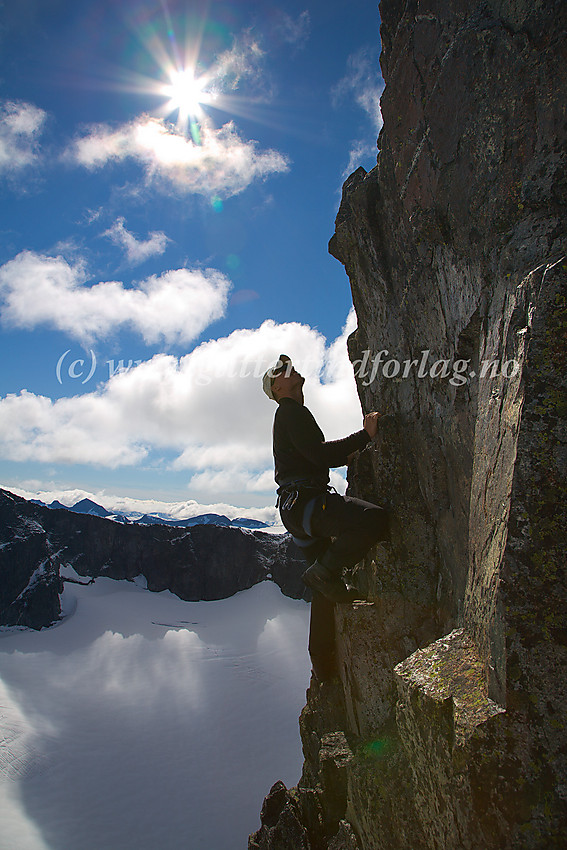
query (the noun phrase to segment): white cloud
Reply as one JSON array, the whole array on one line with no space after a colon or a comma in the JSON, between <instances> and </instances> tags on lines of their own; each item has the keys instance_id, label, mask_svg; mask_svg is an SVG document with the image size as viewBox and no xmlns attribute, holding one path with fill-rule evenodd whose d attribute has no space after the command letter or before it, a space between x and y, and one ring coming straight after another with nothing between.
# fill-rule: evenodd
<instances>
[{"instance_id":1,"label":"white cloud","mask_svg":"<svg viewBox=\"0 0 567 850\"><path fill-rule=\"evenodd\" d=\"M277 36L284 42L299 47L304 47L310 37L311 23L309 12L305 10L295 19L285 12L280 9L277 14L276 22L274 26L274 30Z\"/></svg>"},{"instance_id":2,"label":"white cloud","mask_svg":"<svg viewBox=\"0 0 567 850\"><path fill-rule=\"evenodd\" d=\"M181 520L209 513L215 513L233 519L245 517L258 519L268 523L275 523L279 526L279 516L274 506L258 507L242 507L223 502L200 503L192 499L181 501L165 501L151 498L141 499L108 492L104 489L93 491L78 488L70 489L63 489L52 484L46 490L39 481L29 481L23 486L1 485L6 489L28 500L38 499L48 504L56 500L69 507L86 498L90 499L110 511L137 514L161 514L176 519ZM272 482L263 489L270 489Z\"/></svg>"},{"instance_id":3,"label":"white cloud","mask_svg":"<svg viewBox=\"0 0 567 850\"><path fill-rule=\"evenodd\" d=\"M347 73L337 84L333 89L331 94L334 107L339 108L346 99L353 99L369 117L376 135L381 130L383 122L381 113L380 100L384 88L384 84L380 72L377 54L366 49L361 49L349 57L347 64ZM348 161L342 173L343 180L362 164L367 162L373 158L375 165L377 152L375 141L370 142L366 136L363 140L355 139L352 143Z\"/></svg>"},{"instance_id":4,"label":"white cloud","mask_svg":"<svg viewBox=\"0 0 567 850\"><path fill-rule=\"evenodd\" d=\"M209 82L206 89L214 94L236 90L244 78L258 78L260 74L259 64L265 54L251 31L245 31L235 42L231 48L219 55L215 63L205 75Z\"/></svg>"},{"instance_id":5,"label":"white cloud","mask_svg":"<svg viewBox=\"0 0 567 850\"><path fill-rule=\"evenodd\" d=\"M134 288L126 288L121 282L113 281L86 286L87 274L81 261L72 266L62 257L48 257L25 250L0 268L0 295L4 301L3 322L6 326L32 329L42 325L57 329L84 343L106 336L122 327L128 327L141 334L146 342L185 343L192 341L212 322L224 315L230 283L224 275L213 269L201 270L179 269L166 271L160 276L150 276Z\"/></svg>"},{"instance_id":6,"label":"white cloud","mask_svg":"<svg viewBox=\"0 0 567 850\"><path fill-rule=\"evenodd\" d=\"M261 473L250 474L241 469L231 469L228 476L226 470L208 469L203 472L193 474L191 481L191 487L200 492L208 492L212 494L221 492L237 494L242 493L252 493L273 491L275 487L273 475L273 471L267 470Z\"/></svg>"},{"instance_id":7,"label":"white cloud","mask_svg":"<svg viewBox=\"0 0 567 850\"><path fill-rule=\"evenodd\" d=\"M289 167L287 159L276 150L258 151L256 142L241 140L232 121L217 129L205 124L201 125L200 144L196 144L163 120L144 116L115 130L103 124L93 128L84 136L76 140L67 153L73 161L90 169L99 168L111 162L117 162L130 158L137 160L144 169L148 182L161 180L183 192L202 194L208 196L219 193L224 197L238 194L254 181L275 173L287 171Z\"/></svg>"},{"instance_id":8,"label":"white cloud","mask_svg":"<svg viewBox=\"0 0 567 850\"><path fill-rule=\"evenodd\" d=\"M322 334L304 324L265 322L256 330L236 330L230 336L207 342L180 359L163 354L116 375L92 393L54 401L26 392L0 399L0 455L15 460L37 460L54 463L95 463L111 467L138 464L153 451L177 469L187 470L191 494L202 501L207 494L217 500L240 493L274 492L271 429L275 406L261 391L261 374L286 351L306 378L305 402L317 418L328 440L344 436L362 426L362 416L344 341L355 323L352 312L340 337L328 347Z\"/></svg>"},{"instance_id":9,"label":"white cloud","mask_svg":"<svg viewBox=\"0 0 567 850\"><path fill-rule=\"evenodd\" d=\"M38 142L46 117L46 112L33 105L25 102L5 101L0 105L0 172L11 173L18 171L31 165L38 159Z\"/></svg>"},{"instance_id":10,"label":"white cloud","mask_svg":"<svg viewBox=\"0 0 567 850\"><path fill-rule=\"evenodd\" d=\"M18 462L32 460L46 463L59 462L70 464L87 463L113 468L118 466L131 465L142 460L147 455L147 448L121 434L123 411L115 406L104 394L93 394L55 400L23 390L18 394L11 394L0 400L1 419L0 426L0 451L2 456Z\"/></svg>"},{"instance_id":11,"label":"white cloud","mask_svg":"<svg viewBox=\"0 0 567 850\"><path fill-rule=\"evenodd\" d=\"M112 227L103 233L103 236L109 237L114 243L125 250L128 262L132 265L136 265L142 263L151 256L159 255L163 254L167 246L169 240L165 233L161 231L155 231L151 232L146 240L139 240L130 232L125 228L125 218L119 217Z\"/></svg>"},{"instance_id":12,"label":"white cloud","mask_svg":"<svg viewBox=\"0 0 567 850\"><path fill-rule=\"evenodd\" d=\"M365 111L370 118L377 133L381 128L383 123L380 106L380 98L384 89L384 85L379 66L377 52L362 48L348 58L346 75L341 79L333 89L332 94L333 103L337 107L345 98L354 95L355 102Z\"/></svg>"},{"instance_id":13,"label":"white cloud","mask_svg":"<svg viewBox=\"0 0 567 850\"><path fill-rule=\"evenodd\" d=\"M376 144L370 144L364 141L355 141L349 153L349 159L342 173L342 177L343 181L359 167L363 163L367 161L372 157L376 160L377 152Z\"/></svg>"}]
</instances>

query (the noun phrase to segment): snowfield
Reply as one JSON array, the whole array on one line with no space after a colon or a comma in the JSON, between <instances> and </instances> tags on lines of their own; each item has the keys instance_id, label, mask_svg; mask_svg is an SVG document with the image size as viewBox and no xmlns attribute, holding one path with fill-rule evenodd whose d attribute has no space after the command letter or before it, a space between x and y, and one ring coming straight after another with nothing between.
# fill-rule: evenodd
<instances>
[{"instance_id":1,"label":"snowfield","mask_svg":"<svg viewBox=\"0 0 567 850\"><path fill-rule=\"evenodd\" d=\"M258 828L262 799L277 778L292 786L300 777L302 758L297 719L304 704L310 669L307 647L309 605L283 596L276 585L268 581L223 601L185 603L169 592L153 594L138 585L101 578L89 586L67 584L63 600L67 616L58 626L39 632L7 629L0 633L0 850L246 850L248 834Z\"/></svg>"}]
</instances>

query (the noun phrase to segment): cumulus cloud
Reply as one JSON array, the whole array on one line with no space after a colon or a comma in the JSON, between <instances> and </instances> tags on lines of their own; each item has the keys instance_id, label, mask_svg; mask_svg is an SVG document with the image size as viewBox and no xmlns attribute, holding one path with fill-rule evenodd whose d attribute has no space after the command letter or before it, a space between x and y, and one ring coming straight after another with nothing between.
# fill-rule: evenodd
<instances>
[{"instance_id":1,"label":"cumulus cloud","mask_svg":"<svg viewBox=\"0 0 567 850\"><path fill-rule=\"evenodd\" d=\"M232 121L218 129L202 124L199 145L161 119L144 116L115 129L99 124L73 143L67 154L75 163L93 169L127 159L134 159L140 163L149 182L163 181L183 192L209 195L217 193L225 197L238 194L255 180L288 170L289 164L285 156L275 150L258 151L257 142L241 140Z\"/></svg>"},{"instance_id":2,"label":"cumulus cloud","mask_svg":"<svg viewBox=\"0 0 567 850\"><path fill-rule=\"evenodd\" d=\"M270 99L270 77L262 67L265 54L253 29L240 33L231 47L220 54L205 72L188 67L184 73L195 74L199 89L203 95L201 105L184 106L175 93L158 108L155 116L140 115L128 123L116 126L101 124L88 127L67 147L64 156L68 161L92 170L130 160L137 162L142 169L147 183L167 191L227 197L240 193L252 183L289 169L289 159L277 149L260 149L257 141L241 137L233 121L229 121L220 127L215 127L202 103L214 103L215 110L226 110L234 114L245 112L253 101ZM156 94L168 97L168 87L156 84ZM165 119L177 112L177 127ZM190 114L194 108L198 114L190 121ZM245 96L240 92L245 83Z\"/></svg>"},{"instance_id":3,"label":"cumulus cloud","mask_svg":"<svg viewBox=\"0 0 567 850\"><path fill-rule=\"evenodd\" d=\"M38 159L38 143L46 118L46 112L33 105L25 102L5 101L0 104L0 173L14 173L32 165Z\"/></svg>"},{"instance_id":4,"label":"cumulus cloud","mask_svg":"<svg viewBox=\"0 0 567 850\"><path fill-rule=\"evenodd\" d=\"M112 226L102 234L111 239L115 244L124 249L129 264L136 265L142 263L151 256L159 255L163 254L167 246L169 240L165 233L158 231L151 232L146 240L139 240L130 232L125 228L125 219L120 216Z\"/></svg>"},{"instance_id":5,"label":"cumulus cloud","mask_svg":"<svg viewBox=\"0 0 567 850\"><path fill-rule=\"evenodd\" d=\"M101 393L54 400L22 390L19 394L11 394L0 400L1 419L0 430L1 455L14 461L36 460L41 462L86 463L113 468L119 466L135 464L146 456L148 448L137 444L135 439L127 440L120 437L122 411Z\"/></svg>"},{"instance_id":6,"label":"cumulus cloud","mask_svg":"<svg viewBox=\"0 0 567 850\"><path fill-rule=\"evenodd\" d=\"M59 330L84 343L89 343L123 327L127 327L141 334L149 345L163 340L167 344L191 342L212 322L224 315L230 283L224 275L214 269L194 270L184 268L167 271L160 276L150 276L135 287L127 289L121 281L101 282L88 287L86 270L80 261L73 266L62 257L49 257L25 250L0 268L0 296L3 301L2 319L5 326L29 329L45 326Z\"/></svg>"},{"instance_id":7,"label":"cumulus cloud","mask_svg":"<svg viewBox=\"0 0 567 850\"><path fill-rule=\"evenodd\" d=\"M320 332L299 323L277 324L270 320L253 330L237 330L227 337L205 342L180 359L163 353L126 371L116 374L90 394L54 400L24 392L0 400L0 455L16 460L38 460L54 463L94 463L112 467L138 464L152 453L176 469L186 470L192 494L202 500L206 495L230 499L230 494L274 492L271 429L275 406L261 391L261 374L286 351L306 378L305 399L329 439L339 438L361 427L362 415L346 350L346 337L355 324L352 312L340 337L329 346Z\"/></svg>"}]
</instances>

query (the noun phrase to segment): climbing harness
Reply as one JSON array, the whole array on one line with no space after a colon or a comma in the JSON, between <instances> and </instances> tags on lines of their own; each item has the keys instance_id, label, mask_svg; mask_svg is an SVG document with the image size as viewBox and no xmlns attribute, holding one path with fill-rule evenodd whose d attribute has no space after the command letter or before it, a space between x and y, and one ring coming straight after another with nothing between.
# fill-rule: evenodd
<instances>
[{"instance_id":1,"label":"climbing harness","mask_svg":"<svg viewBox=\"0 0 567 850\"><path fill-rule=\"evenodd\" d=\"M312 516L316 505L322 498L321 509L325 511L327 493L336 491L330 486L315 482L311 479L302 479L283 483L278 489L278 497L276 505L282 512L289 512L293 509L300 498L308 495L310 491L316 493L304 503L301 517L294 517L292 524L296 532L300 530L306 536L299 536L291 531L294 542L302 548L308 547L321 538L317 537L313 532L311 526Z\"/></svg>"}]
</instances>

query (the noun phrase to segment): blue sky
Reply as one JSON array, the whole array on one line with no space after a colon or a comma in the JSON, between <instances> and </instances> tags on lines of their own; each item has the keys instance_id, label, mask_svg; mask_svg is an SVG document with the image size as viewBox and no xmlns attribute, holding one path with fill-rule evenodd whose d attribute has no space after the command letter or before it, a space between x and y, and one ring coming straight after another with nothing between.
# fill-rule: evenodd
<instances>
[{"instance_id":1,"label":"blue sky","mask_svg":"<svg viewBox=\"0 0 567 850\"><path fill-rule=\"evenodd\" d=\"M348 280L342 266L327 253L344 178L358 166L374 167L380 119L379 21L377 4L366 2L214 2L27 0L4 9L0 38L0 288L2 368L0 390L0 483L25 495L70 502L87 493L109 507L168 507L196 513L201 506L236 506L257 514L275 502L270 443L274 406L261 392L259 375L284 350L307 377L306 400L330 439L360 426L361 414L345 352L345 335L355 327Z\"/></svg>"}]
</instances>

